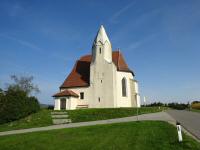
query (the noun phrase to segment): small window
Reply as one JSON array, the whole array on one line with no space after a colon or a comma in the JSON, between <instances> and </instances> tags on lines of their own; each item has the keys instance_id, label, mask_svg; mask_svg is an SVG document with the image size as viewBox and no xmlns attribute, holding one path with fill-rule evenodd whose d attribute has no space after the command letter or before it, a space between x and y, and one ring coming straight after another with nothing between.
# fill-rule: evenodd
<instances>
[{"instance_id":1,"label":"small window","mask_svg":"<svg viewBox=\"0 0 200 150\"><path fill-rule=\"evenodd\" d=\"M100 96L98 99L99 103L100 101Z\"/></svg>"},{"instance_id":2,"label":"small window","mask_svg":"<svg viewBox=\"0 0 200 150\"><path fill-rule=\"evenodd\" d=\"M101 82L102 84L102 79Z\"/></svg>"},{"instance_id":3,"label":"small window","mask_svg":"<svg viewBox=\"0 0 200 150\"><path fill-rule=\"evenodd\" d=\"M99 48L99 52L101 55L101 48Z\"/></svg>"},{"instance_id":4,"label":"small window","mask_svg":"<svg viewBox=\"0 0 200 150\"><path fill-rule=\"evenodd\" d=\"M80 95L80 99L84 99L84 92L81 92Z\"/></svg>"}]
</instances>

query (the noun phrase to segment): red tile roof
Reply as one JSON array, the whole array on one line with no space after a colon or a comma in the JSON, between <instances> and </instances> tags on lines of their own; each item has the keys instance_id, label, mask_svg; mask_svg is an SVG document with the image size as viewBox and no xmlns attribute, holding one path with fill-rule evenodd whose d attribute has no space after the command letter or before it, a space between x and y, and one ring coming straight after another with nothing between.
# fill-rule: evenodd
<instances>
[{"instance_id":1,"label":"red tile roof","mask_svg":"<svg viewBox=\"0 0 200 150\"><path fill-rule=\"evenodd\" d=\"M63 84L59 87L62 88L81 87L84 87L89 86L90 74L90 65L92 57L91 55L86 55L82 57L77 61L76 62L71 72L65 80ZM112 54L113 63L116 65L118 71L129 72L133 74L134 76L134 74L128 67L128 66L125 61L123 57L123 56L120 51L114 51Z\"/></svg>"},{"instance_id":2,"label":"red tile roof","mask_svg":"<svg viewBox=\"0 0 200 150\"><path fill-rule=\"evenodd\" d=\"M64 91L54 94L53 97L59 97L68 96L79 97L79 95L78 95L74 92L71 90L64 90Z\"/></svg>"}]
</instances>

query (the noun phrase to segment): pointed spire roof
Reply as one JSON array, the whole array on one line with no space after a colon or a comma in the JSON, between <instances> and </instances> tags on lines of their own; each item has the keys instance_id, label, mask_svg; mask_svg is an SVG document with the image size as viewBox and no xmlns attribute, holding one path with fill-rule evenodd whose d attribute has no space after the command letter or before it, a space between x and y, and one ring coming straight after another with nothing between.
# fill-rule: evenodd
<instances>
[{"instance_id":1,"label":"pointed spire roof","mask_svg":"<svg viewBox=\"0 0 200 150\"><path fill-rule=\"evenodd\" d=\"M110 41L103 26L104 25L101 25L99 31L98 31L95 39L94 42L95 43L99 42L99 41L104 44L107 40L108 43L110 43Z\"/></svg>"}]
</instances>

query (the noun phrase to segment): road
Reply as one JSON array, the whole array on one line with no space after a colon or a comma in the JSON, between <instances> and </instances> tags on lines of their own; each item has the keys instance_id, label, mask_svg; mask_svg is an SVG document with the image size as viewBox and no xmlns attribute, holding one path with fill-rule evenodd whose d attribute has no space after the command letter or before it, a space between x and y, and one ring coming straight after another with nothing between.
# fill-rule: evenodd
<instances>
[{"instance_id":1,"label":"road","mask_svg":"<svg viewBox=\"0 0 200 150\"><path fill-rule=\"evenodd\" d=\"M182 126L197 138L200 139L200 113L196 112L187 111L183 110L168 110L167 113L176 120L181 123Z\"/></svg>"}]
</instances>

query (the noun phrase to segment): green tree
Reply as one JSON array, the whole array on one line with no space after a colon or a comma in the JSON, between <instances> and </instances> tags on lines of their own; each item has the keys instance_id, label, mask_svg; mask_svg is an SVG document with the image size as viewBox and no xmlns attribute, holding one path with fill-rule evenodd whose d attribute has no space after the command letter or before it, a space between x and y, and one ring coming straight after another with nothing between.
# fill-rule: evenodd
<instances>
[{"instance_id":1,"label":"green tree","mask_svg":"<svg viewBox=\"0 0 200 150\"><path fill-rule=\"evenodd\" d=\"M0 97L0 124L16 120L23 118L27 116L40 110L40 106L38 101L36 97L29 97L26 92L20 89L16 89L8 88L8 89L3 96Z\"/></svg>"},{"instance_id":2,"label":"green tree","mask_svg":"<svg viewBox=\"0 0 200 150\"><path fill-rule=\"evenodd\" d=\"M0 96L3 96L4 92L0 87Z\"/></svg>"},{"instance_id":3,"label":"green tree","mask_svg":"<svg viewBox=\"0 0 200 150\"><path fill-rule=\"evenodd\" d=\"M8 87L5 92L1 89L0 90L0 124L16 120L23 118L29 115L38 111L39 111L40 107L39 103L36 97L30 96L32 92L36 92L37 93L39 92L39 88L31 82L33 81L33 76L27 77L23 77L25 76L19 77L15 76L17 75L13 75L12 74L11 79L14 80L14 83L8 85Z\"/></svg>"}]
</instances>

